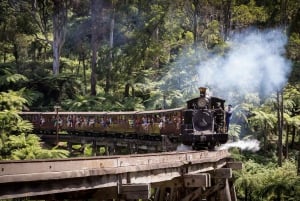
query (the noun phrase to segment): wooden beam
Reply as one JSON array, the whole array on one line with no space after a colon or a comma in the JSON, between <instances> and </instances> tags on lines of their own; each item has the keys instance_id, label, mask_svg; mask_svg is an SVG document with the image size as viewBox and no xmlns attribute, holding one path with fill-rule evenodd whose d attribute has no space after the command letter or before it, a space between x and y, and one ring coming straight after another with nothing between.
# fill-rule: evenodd
<instances>
[{"instance_id":1,"label":"wooden beam","mask_svg":"<svg viewBox=\"0 0 300 201\"><path fill-rule=\"evenodd\" d=\"M206 187L206 188L211 186L211 178L210 174L206 173L201 173L203 174L188 174L184 175L184 186L188 188L201 187Z\"/></svg>"},{"instance_id":2,"label":"wooden beam","mask_svg":"<svg viewBox=\"0 0 300 201\"><path fill-rule=\"evenodd\" d=\"M225 184L224 186L224 183L220 182L216 184L210 188L206 189L203 193L202 196L204 197L208 197L214 194L220 190L220 189L224 188Z\"/></svg>"},{"instance_id":3,"label":"wooden beam","mask_svg":"<svg viewBox=\"0 0 300 201\"><path fill-rule=\"evenodd\" d=\"M237 201L237 198L236 193L235 186L232 181L229 181L230 191L232 201Z\"/></svg>"},{"instance_id":4,"label":"wooden beam","mask_svg":"<svg viewBox=\"0 0 300 201\"><path fill-rule=\"evenodd\" d=\"M124 198L129 200L132 199L149 199L150 197L150 184L122 184L121 189L120 187L121 192L120 193L123 198L124 195Z\"/></svg>"},{"instance_id":5,"label":"wooden beam","mask_svg":"<svg viewBox=\"0 0 300 201\"><path fill-rule=\"evenodd\" d=\"M240 170L244 167L243 166L242 162L227 162L226 167L229 168L233 169L234 170Z\"/></svg>"},{"instance_id":6,"label":"wooden beam","mask_svg":"<svg viewBox=\"0 0 300 201\"><path fill-rule=\"evenodd\" d=\"M230 168L219 168L221 169L216 169L211 173L213 178L222 179L227 179L232 178L232 169Z\"/></svg>"}]
</instances>

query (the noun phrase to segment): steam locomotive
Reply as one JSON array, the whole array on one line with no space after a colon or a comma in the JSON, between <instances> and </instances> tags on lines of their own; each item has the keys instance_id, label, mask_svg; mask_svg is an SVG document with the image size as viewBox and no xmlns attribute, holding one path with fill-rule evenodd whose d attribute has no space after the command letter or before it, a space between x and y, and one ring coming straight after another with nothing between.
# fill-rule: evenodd
<instances>
[{"instance_id":1,"label":"steam locomotive","mask_svg":"<svg viewBox=\"0 0 300 201\"><path fill-rule=\"evenodd\" d=\"M225 115L225 111L224 106L225 100L217 97L209 96L205 87L199 87L200 97L187 101L187 108L183 111L184 117L184 121L181 127L181 140L180 140L183 144L193 146L194 149L198 149L202 147L207 147L212 150L218 144L222 144L226 143L228 139L228 135L226 132Z\"/></svg>"},{"instance_id":2,"label":"steam locomotive","mask_svg":"<svg viewBox=\"0 0 300 201\"><path fill-rule=\"evenodd\" d=\"M145 140L150 141L158 141L162 140L162 136L166 137L171 143L181 143L185 145L191 146L195 149L199 149L206 148L213 149L216 145L226 143L228 136L226 132L224 116L225 116L224 107L225 100L217 97L210 97L207 93L207 88L200 87L200 96L188 101L186 108L179 108L162 110L142 111L110 112L66 112L57 110L54 112L22 112L21 116L32 123L34 127L34 133L43 134L66 133L70 135L84 136L103 137L112 138Z\"/></svg>"}]
</instances>

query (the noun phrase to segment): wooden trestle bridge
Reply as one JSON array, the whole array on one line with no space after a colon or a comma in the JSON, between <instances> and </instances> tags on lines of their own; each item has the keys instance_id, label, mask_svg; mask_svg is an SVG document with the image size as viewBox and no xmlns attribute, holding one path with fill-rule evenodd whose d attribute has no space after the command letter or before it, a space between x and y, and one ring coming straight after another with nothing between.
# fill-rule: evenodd
<instances>
[{"instance_id":1,"label":"wooden trestle bridge","mask_svg":"<svg viewBox=\"0 0 300 201\"><path fill-rule=\"evenodd\" d=\"M222 201L237 201L233 180L232 170L241 169L243 165L239 162L234 162L226 150L212 151L205 151L171 152L166 152L151 154L142 154L81 158L76 158L53 160L9 161L0 161L0 199L24 198L31 200L42 199L47 200L74 199L79 200L83 199L106 200L144 200L163 201L167 200L174 201L180 200L187 201L197 200Z\"/></svg>"}]
</instances>

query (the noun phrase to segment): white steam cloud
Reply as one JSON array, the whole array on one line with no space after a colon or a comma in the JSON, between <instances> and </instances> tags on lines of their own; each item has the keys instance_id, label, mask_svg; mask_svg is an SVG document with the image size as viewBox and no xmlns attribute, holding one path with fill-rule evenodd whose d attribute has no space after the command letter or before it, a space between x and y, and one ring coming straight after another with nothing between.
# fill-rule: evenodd
<instances>
[{"instance_id":1,"label":"white steam cloud","mask_svg":"<svg viewBox=\"0 0 300 201\"><path fill-rule=\"evenodd\" d=\"M286 35L281 30L271 30L262 32L252 30L234 36L229 42L230 50L222 56L213 55L198 66L199 72L199 86L209 86L214 92L218 88L217 96L225 96L227 95L220 92L236 91L241 94L255 92L259 92L263 95L269 95L284 86L287 80L291 67L290 61L285 58L285 45L287 41Z\"/></svg>"},{"instance_id":2,"label":"white steam cloud","mask_svg":"<svg viewBox=\"0 0 300 201\"><path fill-rule=\"evenodd\" d=\"M260 149L259 142L258 140L239 140L241 141L233 142L232 142L224 144L217 149L221 150L228 149L234 147L240 148L242 150L246 150L254 152L258 151Z\"/></svg>"}]
</instances>

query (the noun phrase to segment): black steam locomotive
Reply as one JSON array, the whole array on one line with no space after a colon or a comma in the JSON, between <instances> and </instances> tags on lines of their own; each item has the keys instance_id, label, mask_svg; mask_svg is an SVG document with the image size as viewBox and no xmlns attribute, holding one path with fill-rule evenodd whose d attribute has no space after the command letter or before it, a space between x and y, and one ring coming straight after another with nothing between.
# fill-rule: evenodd
<instances>
[{"instance_id":1,"label":"black steam locomotive","mask_svg":"<svg viewBox=\"0 0 300 201\"><path fill-rule=\"evenodd\" d=\"M228 136L226 132L224 105L225 100L215 97L209 97L204 87L200 88L200 97L189 100L186 108L179 108L162 110L142 111L106 112L68 112L64 111L48 112L22 112L21 116L34 124L34 132L38 134L45 134L66 133L70 135L79 136L106 137L108 138L131 139L153 141L159 141L166 137L173 143L181 143L185 145L191 146L195 149L200 149L204 147L213 149L216 145L226 143Z\"/></svg>"},{"instance_id":2,"label":"black steam locomotive","mask_svg":"<svg viewBox=\"0 0 300 201\"><path fill-rule=\"evenodd\" d=\"M200 93L199 97L187 101L187 108L183 111L184 115L184 120L181 126L181 142L185 145L193 146L194 149L199 149L203 147L207 147L212 150L217 144L223 144L227 142L228 138L228 134L226 133L225 114L224 106L225 100L217 97L208 96L207 92L207 88L201 87L199 89Z\"/></svg>"}]
</instances>

